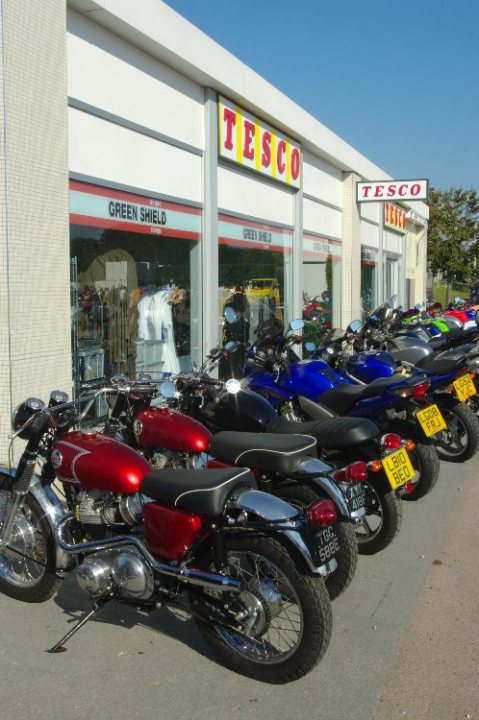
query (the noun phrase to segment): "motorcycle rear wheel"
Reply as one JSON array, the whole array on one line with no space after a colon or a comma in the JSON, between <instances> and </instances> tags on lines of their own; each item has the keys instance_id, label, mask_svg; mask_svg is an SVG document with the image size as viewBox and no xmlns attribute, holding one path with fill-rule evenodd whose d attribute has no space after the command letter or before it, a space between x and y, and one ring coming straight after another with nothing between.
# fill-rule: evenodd
<instances>
[{"instance_id":1,"label":"motorcycle rear wheel","mask_svg":"<svg viewBox=\"0 0 479 720\"><path fill-rule=\"evenodd\" d=\"M390 487L382 472L375 476L370 475L365 482L366 488L366 515L362 518L361 523L356 526L356 534L359 554L370 555L381 551L391 544L398 533L402 522L402 503Z\"/></svg>"},{"instance_id":2,"label":"motorcycle rear wheel","mask_svg":"<svg viewBox=\"0 0 479 720\"><path fill-rule=\"evenodd\" d=\"M295 680L307 674L322 658L330 642L332 623L332 613L331 604L322 579L312 577L302 572L286 549L278 542L268 537L225 537L227 566L223 572L244 582L244 595L253 596L256 602L258 617L255 621L261 626L261 631L248 635L233 628L195 617L198 627L205 640L220 657L225 666L239 673L263 682L281 684Z\"/></svg>"},{"instance_id":3,"label":"motorcycle rear wheel","mask_svg":"<svg viewBox=\"0 0 479 720\"><path fill-rule=\"evenodd\" d=\"M479 420L471 409L463 403L458 402L453 404L439 404L441 412L447 425L447 429L437 435L436 444L438 454L440 459L452 462L463 462L473 457L479 449Z\"/></svg>"},{"instance_id":4,"label":"motorcycle rear wheel","mask_svg":"<svg viewBox=\"0 0 479 720\"><path fill-rule=\"evenodd\" d=\"M47 601L55 593L60 581L56 574L56 556L54 540L50 526L38 504L31 494L27 494L23 506L16 513L11 535L7 547L0 547L0 592L15 599L25 602L34 603ZM0 527L4 520L7 510L13 497L10 488L10 479L0 477Z\"/></svg>"},{"instance_id":5,"label":"motorcycle rear wheel","mask_svg":"<svg viewBox=\"0 0 479 720\"><path fill-rule=\"evenodd\" d=\"M356 569L358 558L358 546L354 523L338 519L334 526L339 539L340 549L335 556L337 563L337 569L325 579L325 583L330 599L333 600L343 593L351 583ZM275 494L295 507L303 508L325 497L309 486L297 483L285 485L279 485L275 487Z\"/></svg>"}]
</instances>

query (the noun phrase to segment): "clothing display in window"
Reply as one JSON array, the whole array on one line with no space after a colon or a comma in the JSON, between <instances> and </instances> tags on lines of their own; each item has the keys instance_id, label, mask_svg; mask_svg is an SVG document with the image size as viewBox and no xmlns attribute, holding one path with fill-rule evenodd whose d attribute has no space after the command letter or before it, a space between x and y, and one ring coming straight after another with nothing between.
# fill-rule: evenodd
<instances>
[{"instance_id":1,"label":"clothing display in window","mask_svg":"<svg viewBox=\"0 0 479 720\"><path fill-rule=\"evenodd\" d=\"M137 306L138 316L137 353L143 352L143 358L138 357L137 370L147 368L170 373L178 373L180 369L175 344L172 307L171 303L173 288L167 288L157 291L147 291L139 298Z\"/></svg>"}]
</instances>

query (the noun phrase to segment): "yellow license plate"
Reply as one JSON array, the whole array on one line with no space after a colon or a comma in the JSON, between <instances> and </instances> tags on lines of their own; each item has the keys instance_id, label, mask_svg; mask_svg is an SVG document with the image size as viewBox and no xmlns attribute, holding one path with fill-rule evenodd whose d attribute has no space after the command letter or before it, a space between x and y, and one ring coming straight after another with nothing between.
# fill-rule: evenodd
<instances>
[{"instance_id":1,"label":"yellow license plate","mask_svg":"<svg viewBox=\"0 0 479 720\"><path fill-rule=\"evenodd\" d=\"M453 382L453 384L457 394L459 400L462 401L466 400L476 394L477 392L473 382L469 375L464 375Z\"/></svg>"},{"instance_id":2,"label":"yellow license plate","mask_svg":"<svg viewBox=\"0 0 479 720\"><path fill-rule=\"evenodd\" d=\"M427 407L422 410L417 412L416 416L426 436L430 437L441 431L446 429L447 425L441 412L436 404Z\"/></svg>"},{"instance_id":3,"label":"yellow license plate","mask_svg":"<svg viewBox=\"0 0 479 720\"><path fill-rule=\"evenodd\" d=\"M415 471L412 465L407 452L405 449L399 449L383 459L382 463L392 489L397 489L415 477Z\"/></svg>"}]
</instances>

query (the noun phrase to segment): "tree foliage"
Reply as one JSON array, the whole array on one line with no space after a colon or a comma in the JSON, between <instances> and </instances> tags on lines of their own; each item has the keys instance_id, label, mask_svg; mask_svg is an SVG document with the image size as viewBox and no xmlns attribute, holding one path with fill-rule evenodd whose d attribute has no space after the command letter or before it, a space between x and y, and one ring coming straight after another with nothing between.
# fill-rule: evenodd
<instances>
[{"instance_id":1,"label":"tree foliage","mask_svg":"<svg viewBox=\"0 0 479 720\"><path fill-rule=\"evenodd\" d=\"M447 281L470 279L479 273L478 264L479 236L479 198L476 189L451 188L445 191L431 189L429 199L430 216L428 230L428 265L431 272L435 274L441 272Z\"/></svg>"}]
</instances>

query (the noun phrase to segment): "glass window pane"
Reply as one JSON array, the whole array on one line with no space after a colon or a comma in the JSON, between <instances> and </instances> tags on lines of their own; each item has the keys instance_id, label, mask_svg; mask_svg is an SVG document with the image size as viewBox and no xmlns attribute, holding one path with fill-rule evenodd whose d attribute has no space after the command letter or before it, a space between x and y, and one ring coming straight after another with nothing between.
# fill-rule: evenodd
<instances>
[{"instance_id":1,"label":"glass window pane","mask_svg":"<svg viewBox=\"0 0 479 720\"><path fill-rule=\"evenodd\" d=\"M305 341L318 342L320 338L322 328L340 327L340 318L341 266L342 248L341 243L310 234L305 233L303 240L303 319L305 323L305 330L303 336Z\"/></svg>"},{"instance_id":2,"label":"glass window pane","mask_svg":"<svg viewBox=\"0 0 479 720\"><path fill-rule=\"evenodd\" d=\"M377 307L377 280L378 252L376 249L363 246L361 250L361 299L362 307L361 309L363 318L369 314L373 309Z\"/></svg>"},{"instance_id":3,"label":"glass window pane","mask_svg":"<svg viewBox=\"0 0 479 720\"><path fill-rule=\"evenodd\" d=\"M290 320L292 231L284 228L240 219L225 215L219 215L219 284L218 297L219 339L223 344L233 339L241 340L245 347L254 342L259 327L264 323L273 322L281 326ZM224 319L225 307L232 307L236 313L237 319L235 323L226 323Z\"/></svg>"},{"instance_id":4,"label":"glass window pane","mask_svg":"<svg viewBox=\"0 0 479 720\"><path fill-rule=\"evenodd\" d=\"M200 264L199 244L201 225L200 210L101 188L102 195L95 195L89 185L87 191L77 182L72 204L78 208L80 192L83 214L72 213L70 231L74 275L72 279L74 358L77 383L95 377L123 373L132 378L145 371L155 377L190 369L192 359L199 360L201 319Z\"/></svg>"}]
</instances>

